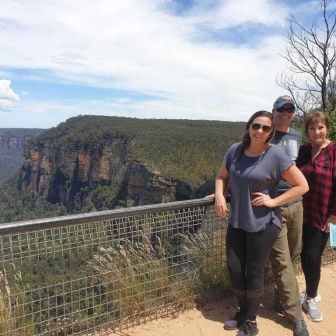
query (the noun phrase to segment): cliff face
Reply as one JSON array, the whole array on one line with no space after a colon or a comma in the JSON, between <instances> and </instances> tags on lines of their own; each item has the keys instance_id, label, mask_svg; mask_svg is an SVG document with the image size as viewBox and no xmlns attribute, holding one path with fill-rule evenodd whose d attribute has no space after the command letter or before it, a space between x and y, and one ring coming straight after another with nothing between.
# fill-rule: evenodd
<instances>
[{"instance_id":1,"label":"cliff face","mask_svg":"<svg viewBox=\"0 0 336 336\"><path fill-rule=\"evenodd\" d=\"M19 190L25 192L33 192L37 195L45 197L50 203L62 203L71 211L89 210L109 208L120 205L127 206L156 203L187 199L191 197L191 188L185 183L153 173L140 162L129 158L131 144L128 138L119 136L99 145L92 145L84 147L77 144L63 146L54 144L49 141L42 143L27 146L25 152L25 160L19 175Z\"/></svg>"},{"instance_id":2,"label":"cliff face","mask_svg":"<svg viewBox=\"0 0 336 336\"><path fill-rule=\"evenodd\" d=\"M19 136L10 134L10 132L6 132L5 134L0 134L0 147L4 147L10 150L22 149L27 142L27 138L28 139L30 135L28 137L27 135Z\"/></svg>"},{"instance_id":3,"label":"cliff face","mask_svg":"<svg viewBox=\"0 0 336 336\"><path fill-rule=\"evenodd\" d=\"M24 158L24 147L29 139L38 133L40 131L37 129L27 129L1 128L0 131L0 182L5 181L18 171L22 165Z\"/></svg>"},{"instance_id":4,"label":"cliff face","mask_svg":"<svg viewBox=\"0 0 336 336\"><path fill-rule=\"evenodd\" d=\"M127 206L158 203L189 199L192 193L192 188L187 184L178 180L163 176L157 173L150 172L144 165L137 161L133 161L128 165L124 176L123 183L119 196L121 200L126 201Z\"/></svg>"}]
</instances>

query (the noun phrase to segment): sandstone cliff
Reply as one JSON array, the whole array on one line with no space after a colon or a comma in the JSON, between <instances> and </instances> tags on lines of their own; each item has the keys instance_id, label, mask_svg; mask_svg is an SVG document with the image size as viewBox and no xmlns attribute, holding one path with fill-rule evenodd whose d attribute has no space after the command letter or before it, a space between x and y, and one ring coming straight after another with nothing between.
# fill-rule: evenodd
<instances>
[{"instance_id":1,"label":"sandstone cliff","mask_svg":"<svg viewBox=\"0 0 336 336\"><path fill-rule=\"evenodd\" d=\"M40 131L36 129L16 129L2 128L0 131L0 182L4 181L11 177L21 166L24 159L23 153L24 151L24 147L30 137L33 136Z\"/></svg>"},{"instance_id":2,"label":"sandstone cliff","mask_svg":"<svg viewBox=\"0 0 336 336\"><path fill-rule=\"evenodd\" d=\"M23 192L32 192L39 196L45 196L50 203L60 203L65 205L70 211L87 209L88 210L110 208L120 205L127 206L166 202L190 198L192 190L188 184L174 179L163 176L156 172L152 172L139 161L130 159L130 152L132 143L128 137L117 136L101 144L94 144L84 147L76 143L60 146L50 141L28 145L25 154L25 160L19 175L19 189ZM98 194L108 192L107 197Z\"/></svg>"},{"instance_id":3,"label":"sandstone cliff","mask_svg":"<svg viewBox=\"0 0 336 336\"><path fill-rule=\"evenodd\" d=\"M15 150L22 149L26 144L29 138L35 134L37 134L39 130L35 129L0 129L0 148L5 148L9 150Z\"/></svg>"}]
</instances>

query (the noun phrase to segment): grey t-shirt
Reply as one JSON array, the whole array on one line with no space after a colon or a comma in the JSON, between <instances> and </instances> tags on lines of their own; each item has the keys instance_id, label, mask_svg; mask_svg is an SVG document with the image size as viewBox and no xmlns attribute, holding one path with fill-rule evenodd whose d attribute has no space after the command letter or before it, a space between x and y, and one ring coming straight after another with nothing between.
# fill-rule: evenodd
<instances>
[{"instance_id":1,"label":"grey t-shirt","mask_svg":"<svg viewBox=\"0 0 336 336\"><path fill-rule=\"evenodd\" d=\"M284 150L291 160L296 161L298 154L299 148L302 143L302 138L301 134L294 129L290 127L288 132L275 131L274 136L271 143L280 147ZM285 180L280 180L276 188L277 194L282 194L290 188L289 184ZM297 199L301 201L301 198Z\"/></svg>"},{"instance_id":2,"label":"grey t-shirt","mask_svg":"<svg viewBox=\"0 0 336 336\"><path fill-rule=\"evenodd\" d=\"M248 232L256 232L264 229L267 224L272 223L281 228L281 213L279 207L273 208L269 208L265 206L251 206L251 200L253 197L253 192L261 192L270 195L273 199L276 186L281 178L284 171L294 164L281 148L272 145L261 155L257 157L250 157L241 152L241 147L238 142L230 147L224 158L223 164L229 173L229 187L231 195L231 199L230 203L231 209L229 224L236 228L242 229Z\"/></svg>"}]
</instances>

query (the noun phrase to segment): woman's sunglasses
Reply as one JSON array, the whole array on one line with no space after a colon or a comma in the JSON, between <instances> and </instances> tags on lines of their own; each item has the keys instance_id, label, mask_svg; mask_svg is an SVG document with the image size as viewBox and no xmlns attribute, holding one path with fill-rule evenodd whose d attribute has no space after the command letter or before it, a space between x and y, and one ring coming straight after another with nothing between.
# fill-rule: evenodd
<instances>
[{"instance_id":1,"label":"woman's sunglasses","mask_svg":"<svg viewBox=\"0 0 336 336\"><path fill-rule=\"evenodd\" d=\"M255 130L256 131L260 129L261 128L263 132L267 133L271 131L272 127L267 125L262 125L258 123L252 123L251 126L252 130Z\"/></svg>"}]
</instances>

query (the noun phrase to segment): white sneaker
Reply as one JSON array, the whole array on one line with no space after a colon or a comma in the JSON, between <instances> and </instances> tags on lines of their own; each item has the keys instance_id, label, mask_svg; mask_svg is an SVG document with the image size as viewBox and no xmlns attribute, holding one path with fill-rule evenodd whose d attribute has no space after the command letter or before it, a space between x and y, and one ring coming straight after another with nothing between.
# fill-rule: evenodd
<instances>
[{"instance_id":1,"label":"white sneaker","mask_svg":"<svg viewBox=\"0 0 336 336\"><path fill-rule=\"evenodd\" d=\"M315 322L318 322L323 320L323 318L321 312L320 312L316 301L315 298L306 297L308 298L303 302L302 307L305 312L306 313L308 318Z\"/></svg>"},{"instance_id":2,"label":"white sneaker","mask_svg":"<svg viewBox=\"0 0 336 336\"><path fill-rule=\"evenodd\" d=\"M302 306L304 302L307 298L307 294L305 289L304 291L300 293L300 298L301 304ZM319 303L322 299L319 293L316 294L318 295L314 298L315 302L315 303Z\"/></svg>"}]
</instances>

